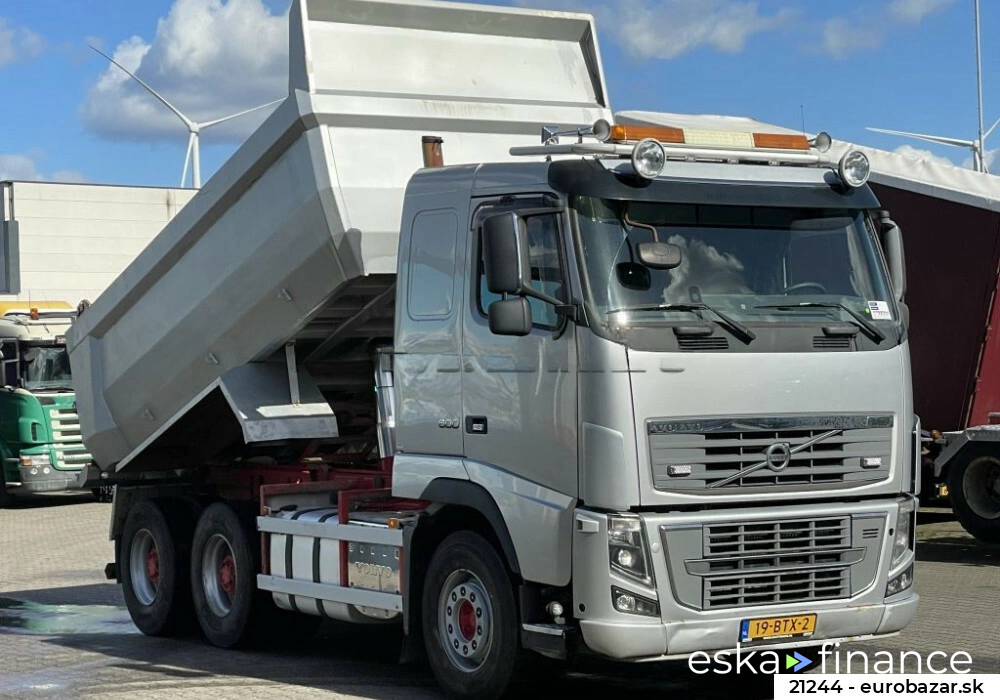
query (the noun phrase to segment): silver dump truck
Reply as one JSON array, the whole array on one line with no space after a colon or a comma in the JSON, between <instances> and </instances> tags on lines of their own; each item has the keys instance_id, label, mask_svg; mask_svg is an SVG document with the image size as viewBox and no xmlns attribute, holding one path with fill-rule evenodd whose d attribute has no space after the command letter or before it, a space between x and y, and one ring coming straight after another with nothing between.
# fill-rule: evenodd
<instances>
[{"instance_id":1,"label":"silver dump truck","mask_svg":"<svg viewBox=\"0 0 1000 700\"><path fill-rule=\"evenodd\" d=\"M468 698L499 697L532 651L558 658L588 652L620 660L656 660L742 648L770 650L875 637L900 631L915 615L913 532L919 429L912 410L900 234L865 183L868 162L857 151L839 155L827 136L726 130L726 123L661 124L654 114L611 114L590 16L406 0L298 0L291 5L290 96L77 322L68 338L84 442L94 459L88 482L117 485L110 531L129 612L143 633L165 636L196 619L211 644L232 648L259 634L290 634L292 614L398 627L423 645L438 680L451 694Z\"/></svg>"}]
</instances>

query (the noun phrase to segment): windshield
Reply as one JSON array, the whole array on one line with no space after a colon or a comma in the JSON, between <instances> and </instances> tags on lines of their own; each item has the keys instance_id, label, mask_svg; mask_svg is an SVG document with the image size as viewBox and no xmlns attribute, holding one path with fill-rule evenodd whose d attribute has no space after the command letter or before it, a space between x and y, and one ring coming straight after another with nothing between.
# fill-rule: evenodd
<instances>
[{"instance_id":1,"label":"windshield","mask_svg":"<svg viewBox=\"0 0 1000 700\"><path fill-rule=\"evenodd\" d=\"M22 348L22 374L25 388L29 390L60 389L71 389L71 372L67 349L63 346L28 346Z\"/></svg>"},{"instance_id":2,"label":"windshield","mask_svg":"<svg viewBox=\"0 0 1000 700\"><path fill-rule=\"evenodd\" d=\"M895 312L874 238L861 211L855 210L627 202L578 197L574 199L591 304L599 322L611 326L663 325L692 321L691 304L704 304L743 324L802 323L817 319L828 322L833 317L850 321L852 311L868 321L891 321ZM639 261L638 245L654 240L675 245L680 253L680 264L669 270L650 269Z\"/></svg>"}]
</instances>

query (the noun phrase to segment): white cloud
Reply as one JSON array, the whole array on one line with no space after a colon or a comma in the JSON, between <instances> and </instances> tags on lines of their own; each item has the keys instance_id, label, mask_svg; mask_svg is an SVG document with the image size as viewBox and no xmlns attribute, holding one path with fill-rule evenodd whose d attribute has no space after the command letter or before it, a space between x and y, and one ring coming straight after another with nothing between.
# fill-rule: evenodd
<instances>
[{"instance_id":1,"label":"white cloud","mask_svg":"<svg viewBox=\"0 0 1000 700\"><path fill-rule=\"evenodd\" d=\"M281 98L287 94L287 15L274 15L262 0L176 0L166 16L160 19L152 42L135 35L119 43L112 54L115 60L144 80L195 122L221 117ZM109 65L86 95L79 114L86 130L104 138L138 140L187 137L181 121L114 65ZM207 130L203 137L219 139L242 139L267 115L264 111Z\"/></svg>"},{"instance_id":2,"label":"white cloud","mask_svg":"<svg viewBox=\"0 0 1000 700\"><path fill-rule=\"evenodd\" d=\"M888 7L888 12L891 17L910 24L918 24L927 16L944 9L958 1L956 0L893 0Z\"/></svg>"},{"instance_id":3,"label":"white cloud","mask_svg":"<svg viewBox=\"0 0 1000 700\"><path fill-rule=\"evenodd\" d=\"M824 23L822 31L822 47L824 52L838 59L844 59L854 54L858 51L873 49L881 45L884 37L883 30L880 26L864 22L853 23L844 18L834 18Z\"/></svg>"},{"instance_id":4,"label":"white cloud","mask_svg":"<svg viewBox=\"0 0 1000 700\"><path fill-rule=\"evenodd\" d=\"M909 26L916 26L930 15L945 9L958 0L893 0L887 4L873 8L869 5L850 19L843 17L836 17L823 22L820 49L836 59L844 59L853 56L862 51L876 49L882 45L888 35L900 25Z\"/></svg>"},{"instance_id":5,"label":"white cloud","mask_svg":"<svg viewBox=\"0 0 1000 700\"><path fill-rule=\"evenodd\" d=\"M1000 174L1000 148L995 149L986 149L984 152L984 159L988 170L993 174ZM962 167L972 169L974 164L972 156L968 156L963 162Z\"/></svg>"},{"instance_id":6,"label":"white cloud","mask_svg":"<svg viewBox=\"0 0 1000 700\"><path fill-rule=\"evenodd\" d=\"M952 160L946 157L938 155L927 149L917 148L908 144L904 144L897 147L893 152L899 155L909 158L927 160L939 164L953 166L956 165Z\"/></svg>"},{"instance_id":7,"label":"white cloud","mask_svg":"<svg viewBox=\"0 0 1000 700\"><path fill-rule=\"evenodd\" d=\"M727 53L741 53L750 37L787 27L799 11L788 8L779 10L772 14L761 14L758 2L738 0L621 0L550 0L540 3L559 9L583 10L594 14L601 29L610 31L613 37L634 57L642 59L671 59L693 50L706 47ZM540 4L539 0L516 0L517 4L536 7Z\"/></svg>"},{"instance_id":8,"label":"white cloud","mask_svg":"<svg viewBox=\"0 0 1000 700\"><path fill-rule=\"evenodd\" d=\"M27 28L10 24L5 18L0 17L0 69L14 62L28 60L38 56L44 51L45 41L40 35Z\"/></svg>"},{"instance_id":9,"label":"white cloud","mask_svg":"<svg viewBox=\"0 0 1000 700\"><path fill-rule=\"evenodd\" d=\"M59 182L87 182L87 177L75 171L65 170L56 171L48 175L39 170L38 163L40 156L38 152L17 154L0 154L0 181L5 180L38 181L44 180Z\"/></svg>"},{"instance_id":10,"label":"white cloud","mask_svg":"<svg viewBox=\"0 0 1000 700\"><path fill-rule=\"evenodd\" d=\"M984 159L989 170L993 173L996 169L1000 169L1000 148L989 150L984 151Z\"/></svg>"}]
</instances>

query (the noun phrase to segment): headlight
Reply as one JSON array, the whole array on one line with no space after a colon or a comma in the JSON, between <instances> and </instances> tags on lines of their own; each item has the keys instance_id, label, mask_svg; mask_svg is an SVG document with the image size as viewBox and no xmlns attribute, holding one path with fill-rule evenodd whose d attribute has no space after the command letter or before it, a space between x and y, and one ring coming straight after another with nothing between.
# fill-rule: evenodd
<instances>
[{"instance_id":1,"label":"headlight","mask_svg":"<svg viewBox=\"0 0 1000 700\"><path fill-rule=\"evenodd\" d=\"M24 455L20 458L22 467L38 467L51 466L51 461L50 456L46 453L35 455Z\"/></svg>"},{"instance_id":2,"label":"headlight","mask_svg":"<svg viewBox=\"0 0 1000 700\"><path fill-rule=\"evenodd\" d=\"M649 138L639 141L635 146L632 153L632 164L637 174L646 179L655 179L663 169L666 158L663 146L654 139Z\"/></svg>"},{"instance_id":3,"label":"headlight","mask_svg":"<svg viewBox=\"0 0 1000 700\"><path fill-rule=\"evenodd\" d=\"M850 187L855 188L863 186L868 180L870 173L870 162L866 155L860 151L854 150L846 153L841 160L839 164L838 171L842 181Z\"/></svg>"},{"instance_id":4,"label":"headlight","mask_svg":"<svg viewBox=\"0 0 1000 700\"><path fill-rule=\"evenodd\" d=\"M901 562L909 550L911 541L913 516L915 508L915 502L911 499L900 502L894 533L891 567L894 567Z\"/></svg>"},{"instance_id":5,"label":"headlight","mask_svg":"<svg viewBox=\"0 0 1000 700\"><path fill-rule=\"evenodd\" d=\"M626 591L615 586L612 586L611 591L613 604L616 610L623 613L635 614L655 617L659 616L659 610L657 602L631 592Z\"/></svg>"},{"instance_id":6,"label":"headlight","mask_svg":"<svg viewBox=\"0 0 1000 700\"><path fill-rule=\"evenodd\" d=\"M637 517L631 516L610 516L608 521L609 555L611 568L629 577L647 585L652 585L652 575L646 551L645 538L641 520Z\"/></svg>"},{"instance_id":7,"label":"headlight","mask_svg":"<svg viewBox=\"0 0 1000 700\"><path fill-rule=\"evenodd\" d=\"M890 597L906 590L912 586L913 582L913 573L914 567L911 565L901 573L891 579L888 583L886 590L885 596Z\"/></svg>"}]
</instances>

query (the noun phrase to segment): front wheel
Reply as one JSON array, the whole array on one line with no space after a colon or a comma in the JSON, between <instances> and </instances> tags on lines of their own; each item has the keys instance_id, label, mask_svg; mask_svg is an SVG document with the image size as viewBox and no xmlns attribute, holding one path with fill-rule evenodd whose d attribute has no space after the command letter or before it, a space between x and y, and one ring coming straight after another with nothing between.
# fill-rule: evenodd
<instances>
[{"instance_id":1,"label":"front wheel","mask_svg":"<svg viewBox=\"0 0 1000 700\"><path fill-rule=\"evenodd\" d=\"M422 622L427 653L437 682L453 697L490 699L502 697L510 684L522 655L519 643L519 618L512 582L503 561L490 543L473 532L460 532L449 536L437 547L429 566L422 600Z\"/></svg>"},{"instance_id":2,"label":"front wheel","mask_svg":"<svg viewBox=\"0 0 1000 700\"><path fill-rule=\"evenodd\" d=\"M1000 543L1000 460L992 456L984 455L973 457L953 465L949 471L948 478L949 494L955 516L966 531L979 540L989 543Z\"/></svg>"}]
</instances>

